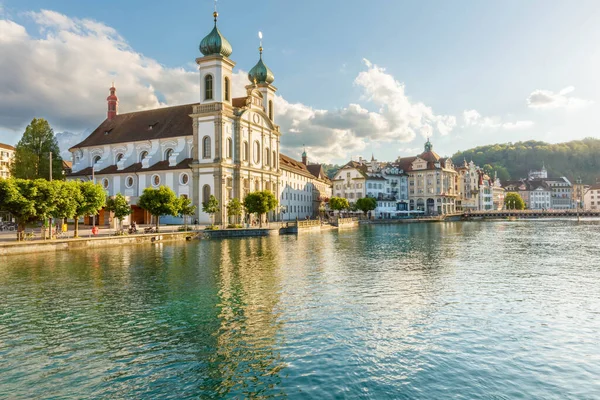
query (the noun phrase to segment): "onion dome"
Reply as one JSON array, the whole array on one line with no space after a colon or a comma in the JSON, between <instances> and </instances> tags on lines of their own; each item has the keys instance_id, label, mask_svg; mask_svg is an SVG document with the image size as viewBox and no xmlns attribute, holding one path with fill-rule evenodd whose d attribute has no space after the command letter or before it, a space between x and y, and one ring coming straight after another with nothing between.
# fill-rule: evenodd
<instances>
[{"instance_id":1,"label":"onion dome","mask_svg":"<svg viewBox=\"0 0 600 400\"><path fill-rule=\"evenodd\" d=\"M215 23L213 30L201 41L199 48L201 52L204 56L215 55L220 55L224 57L229 57L232 53L232 47L225 37L222 35L217 26L217 21L218 13L215 11L213 15Z\"/></svg>"},{"instance_id":2,"label":"onion dome","mask_svg":"<svg viewBox=\"0 0 600 400\"><path fill-rule=\"evenodd\" d=\"M265 84L270 84L275 80L274 75L270 69L265 65L262 59L262 53L263 49L262 46L259 48L260 54L260 58L257 64L252 68L248 74L248 78L252 83Z\"/></svg>"}]
</instances>

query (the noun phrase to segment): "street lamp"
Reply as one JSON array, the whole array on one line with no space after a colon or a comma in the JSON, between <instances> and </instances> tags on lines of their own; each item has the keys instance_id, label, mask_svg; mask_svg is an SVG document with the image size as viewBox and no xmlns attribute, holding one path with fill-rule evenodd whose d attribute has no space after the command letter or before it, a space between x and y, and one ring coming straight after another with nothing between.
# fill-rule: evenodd
<instances>
[{"instance_id":1,"label":"street lamp","mask_svg":"<svg viewBox=\"0 0 600 400\"><path fill-rule=\"evenodd\" d=\"M95 184L95 164L93 161L92 170L92 179L94 186ZM93 216L93 221L92 228L95 227L95 213Z\"/></svg>"}]
</instances>

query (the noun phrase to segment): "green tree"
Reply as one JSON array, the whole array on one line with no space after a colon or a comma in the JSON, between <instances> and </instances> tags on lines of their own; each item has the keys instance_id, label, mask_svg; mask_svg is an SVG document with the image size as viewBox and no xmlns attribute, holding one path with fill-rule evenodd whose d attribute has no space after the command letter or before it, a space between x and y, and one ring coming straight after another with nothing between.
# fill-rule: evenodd
<instances>
[{"instance_id":1,"label":"green tree","mask_svg":"<svg viewBox=\"0 0 600 400\"><path fill-rule=\"evenodd\" d=\"M50 175L50 152L52 152L52 179L59 180L63 179L62 170L62 160L60 156L60 150L52 129L45 119L36 119L35 117L27 127L21 139L16 146L15 158L12 164L12 175L17 178L28 179L49 179Z\"/></svg>"},{"instance_id":2,"label":"green tree","mask_svg":"<svg viewBox=\"0 0 600 400\"><path fill-rule=\"evenodd\" d=\"M369 197L363 197L365 198L361 198L356 201L356 205L357 209L362 211L365 215L370 211L375 210L377 207L377 200L373 198Z\"/></svg>"},{"instance_id":3,"label":"green tree","mask_svg":"<svg viewBox=\"0 0 600 400\"><path fill-rule=\"evenodd\" d=\"M180 201L179 211L182 216L183 214L185 230L186 229L187 231L187 218L190 216L194 215L196 211L196 206L192 204L191 200L190 199L186 197L182 197L179 201Z\"/></svg>"},{"instance_id":4,"label":"green tree","mask_svg":"<svg viewBox=\"0 0 600 400\"><path fill-rule=\"evenodd\" d=\"M214 195L210 195L208 201L203 203L202 211L205 213L209 214L211 219L211 225L214 225L214 214L220 211L219 203L215 196Z\"/></svg>"},{"instance_id":5,"label":"green tree","mask_svg":"<svg viewBox=\"0 0 600 400\"><path fill-rule=\"evenodd\" d=\"M512 209L521 210L525 209L525 203L519 194L515 192L510 192L505 195L504 203L506 209Z\"/></svg>"},{"instance_id":6,"label":"green tree","mask_svg":"<svg viewBox=\"0 0 600 400\"><path fill-rule=\"evenodd\" d=\"M243 208L241 202L236 198L232 198L227 205L227 209L228 217L233 217L234 221L234 225L239 223L239 218L242 214Z\"/></svg>"},{"instance_id":7,"label":"green tree","mask_svg":"<svg viewBox=\"0 0 600 400\"><path fill-rule=\"evenodd\" d=\"M0 180L0 209L9 212L16 218L18 225L17 236L18 240L22 240L24 236L24 231L27 223L35 221L43 220L49 217L55 209L57 200L57 194L56 187L49 182L41 179L34 180L30 180L10 178L8 179Z\"/></svg>"},{"instance_id":8,"label":"green tree","mask_svg":"<svg viewBox=\"0 0 600 400\"><path fill-rule=\"evenodd\" d=\"M244 207L248 213L252 214L256 213L259 217L259 222L261 228L262 226L263 215L273 210L277 207L278 202L275 196L272 192L268 191L256 191L248 194L244 200Z\"/></svg>"},{"instance_id":9,"label":"green tree","mask_svg":"<svg viewBox=\"0 0 600 400\"><path fill-rule=\"evenodd\" d=\"M146 210L155 217L157 232L159 228L160 216L165 215L170 215L175 216L179 215L179 211L181 203L174 192L169 188L165 186L160 186L158 189L146 188L138 200L138 206Z\"/></svg>"},{"instance_id":10,"label":"green tree","mask_svg":"<svg viewBox=\"0 0 600 400\"><path fill-rule=\"evenodd\" d=\"M132 213L131 207L124 195L118 193L117 195L106 200L106 210L114 213L114 217L119 221L119 229L123 229L122 224L123 219Z\"/></svg>"},{"instance_id":11,"label":"green tree","mask_svg":"<svg viewBox=\"0 0 600 400\"><path fill-rule=\"evenodd\" d=\"M338 197L332 197L329 201L329 207L330 209L335 211L339 211L350 208L350 205L347 199Z\"/></svg>"},{"instance_id":12,"label":"green tree","mask_svg":"<svg viewBox=\"0 0 600 400\"><path fill-rule=\"evenodd\" d=\"M56 188L57 194L56 205L52 215L55 218L60 218L63 224L65 219L75 218L74 217L76 213L78 205L81 200L81 193L79 189L79 182L73 181L52 181L52 183Z\"/></svg>"},{"instance_id":13,"label":"green tree","mask_svg":"<svg viewBox=\"0 0 600 400\"><path fill-rule=\"evenodd\" d=\"M76 211L73 217L75 222L74 237L78 237L79 218L83 216L96 214L106 205L106 193L100 184L95 184L92 182L86 181L88 182L77 182L77 186L79 190L79 194L77 198L77 204Z\"/></svg>"}]
</instances>

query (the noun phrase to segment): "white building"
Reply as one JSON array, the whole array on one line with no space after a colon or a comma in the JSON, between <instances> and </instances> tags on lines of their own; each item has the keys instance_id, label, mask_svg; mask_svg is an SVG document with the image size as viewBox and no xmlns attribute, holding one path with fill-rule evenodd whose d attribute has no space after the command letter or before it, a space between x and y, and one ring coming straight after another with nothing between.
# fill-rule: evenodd
<instances>
[{"instance_id":1,"label":"white building","mask_svg":"<svg viewBox=\"0 0 600 400\"><path fill-rule=\"evenodd\" d=\"M318 178L290 173L295 169L280 168L282 157L280 153L280 128L275 124L276 112L273 101L277 89L272 84L275 76L262 60L263 48L259 48L259 61L248 73L249 83L244 97L232 98L231 78L235 64L230 58L233 48L217 28L218 13L214 12L214 29L200 42L201 57L197 58L201 91L198 103L123 114L118 114L118 100L115 87L111 87L108 102L107 119L83 141L70 149L73 155L73 167L69 179L92 179L101 183L109 195L122 193L129 197L133 210L132 219L139 223L148 223L151 217L135 204L145 188L164 185L173 189L178 196L188 196L197 207L196 219L201 223L210 223L210 216L201 211L201 205L213 194L222 206L214 218L217 224L227 222L226 205L233 197L242 200L250 192L262 190L272 191L280 200L285 190L293 189L295 195L302 203L289 204L297 215L314 214L314 186L324 185ZM277 220L282 214L280 208L268 214L269 221ZM101 214L99 219L107 222L109 216Z\"/></svg>"},{"instance_id":2,"label":"white building","mask_svg":"<svg viewBox=\"0 0 600 400\"><path fill-rule=\"evenodd\" d=\"M537 210L544 209L550 209L551 207L552 190L544 180L533 180L527 182L528 186L529 196L529 202L527 205L529 209Z\"/></svg>"},{"instance_id":3,"label":"white building","mask_svg":"<svg viewBox=\"0 0 600 400\"><path fill-rule=\"evenodd\" d=\"M585 191L583 201L585 211L591 210L596 211L600 210L600 184L596 184L591 186Z\"/></svg>"},{"instance_id":4,"label":"white building","mask_svg":"<svg viewBox=\"0 0 600 400\"><path fill-rule=\"evenodd\" d=\"M11 177L11 166L14 160L15 152L15 148L12 146L6 144L0 143L0 179L5 179Z\"/></svg>"}]
</instances>

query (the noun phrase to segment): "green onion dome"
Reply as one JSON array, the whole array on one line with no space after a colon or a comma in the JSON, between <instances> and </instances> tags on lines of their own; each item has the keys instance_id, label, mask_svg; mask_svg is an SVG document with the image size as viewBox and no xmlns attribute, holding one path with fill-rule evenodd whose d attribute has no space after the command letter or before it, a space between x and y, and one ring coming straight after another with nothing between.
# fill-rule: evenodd
<instances>
[{"instance_id":1,"label":"green onion dome","mask_svg":"<svg viewBox=\"0 0 600 400\"><path fill-rule=\"evenodd\" d=\"M265 65L262 59L262 47L259 48L260 54L260 58L257 64L252 68L248 74L249 79L252 83L265 84L263 83L270 84L275 80L274 75L270 69Z\"/></svg>"},{"instance_id":2,"label":"green onion dome","mask_svg":"<svg viewBox=\"0 0 600 400\"><path fill-rule=\"evenodd\" d=\"M201 52L204 56L215 55L220 55L224 57L229 57L232 53L232 47L225 37L222 35L217 26L217 21L218 13L216 12L213 14L215 22L215 25L213 29L201 42L199 47Z\"/></svg>"}]
</instances>

